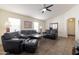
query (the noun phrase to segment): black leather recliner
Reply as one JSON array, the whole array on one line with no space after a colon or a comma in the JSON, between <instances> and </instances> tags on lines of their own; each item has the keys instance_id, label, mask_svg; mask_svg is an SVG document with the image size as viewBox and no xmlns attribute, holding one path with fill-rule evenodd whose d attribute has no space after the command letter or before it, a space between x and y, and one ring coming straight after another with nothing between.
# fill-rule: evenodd
<instances>
[{"instance_id":1,"label":"black leather recliner","mask_svg":"<svg viewBox=\"0 0 79 59\"><path fill-rule=\"evenodd\" d=\"M43 37L45 38L52 39L56 39L58 37L58 33L57 30L45 30L47 31L43 33Z\"/></svg>"},{"instance_id":2,"label":"black leather recliner","mask_svg":"<svg viewBox=\"0 0 79 59\"><path fill-rule=\"evenodd\" d=\"M21 46L22 40L19 40L19 38L17 37L18 33L16 32L12 32L14 33L5 33L2 37L2 41L3 47L5 52L16 53L20 53L22 51L22 47ZM12 40L14 39L18 39L18 40Z\"/></svg>"}]
</instances>

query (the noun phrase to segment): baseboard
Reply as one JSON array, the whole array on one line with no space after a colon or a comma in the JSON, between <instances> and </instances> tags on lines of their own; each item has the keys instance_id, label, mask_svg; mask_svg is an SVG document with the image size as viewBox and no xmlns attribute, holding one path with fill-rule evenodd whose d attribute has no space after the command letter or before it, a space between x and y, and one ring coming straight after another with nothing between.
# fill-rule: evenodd
<instances>
[{"instance_id":1,"label":"baseboard","mask_svg":"<svg viewBox=\"0 0 79 59\"><path fill-rule=\"evenodd\" d=\"M58 36L58 38L66 38L68 37Z\"/></svg>"},{"instance_id":2,"label":"baseboard","mask_svg":"<svg viewBox=\"0 0 79 59\"><path fill-rule=\"evenodd\" d=\"M68 36L74 36L76 35L68 34Z\"/></svg>"}]
</instances>

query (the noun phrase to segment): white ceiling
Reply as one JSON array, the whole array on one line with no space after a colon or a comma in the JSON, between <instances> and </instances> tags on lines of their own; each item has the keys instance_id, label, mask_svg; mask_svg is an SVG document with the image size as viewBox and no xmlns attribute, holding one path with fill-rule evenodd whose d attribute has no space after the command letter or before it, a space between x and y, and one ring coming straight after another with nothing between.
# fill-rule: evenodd
<instances>
[{"instance_id":1,"label":"white ceiling","mask_svg":"<svg viewBox=\"0 0 79 59\"><path fill-rule=\"evenodd\" d=\"M43 4L0 4L0 9L2 9L12 12L18 13L24 15L29 16L42 20L48 19L52 17L52 18L64 13L70 9L75 5L72 4L53 4L55 5L49 8L49 9L53 10L51 12L47 11L44 13L41 12L42 8L43 8ZM48 5L47 4L47 6L48 6Z\"/></svg>"}]
</instances>

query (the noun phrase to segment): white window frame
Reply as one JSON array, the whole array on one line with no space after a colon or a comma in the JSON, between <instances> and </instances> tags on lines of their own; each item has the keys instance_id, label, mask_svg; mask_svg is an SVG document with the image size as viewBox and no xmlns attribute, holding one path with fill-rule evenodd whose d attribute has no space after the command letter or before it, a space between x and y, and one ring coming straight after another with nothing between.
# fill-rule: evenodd
<instances>
[{"instance_id":1,"label":"white window frame","mask_svg":"<svg viewBox=\"0 0 79 59\"><path fill-rule=\"evenodd\" d=\"M33 29L37 31L38 33L39 31L39 22L33 22Z\"/></svg>"},{"instance_id":2,"label":"white window frame","mask_svg":"<svg viewBox=\"0 0 79 59\"><path fill-rule=\"evenodd\" d=\"M9 17L8 20L10 27L10 32L20 31L21 27L21 20L16 18Z\"/></svg>"}]
</instances>

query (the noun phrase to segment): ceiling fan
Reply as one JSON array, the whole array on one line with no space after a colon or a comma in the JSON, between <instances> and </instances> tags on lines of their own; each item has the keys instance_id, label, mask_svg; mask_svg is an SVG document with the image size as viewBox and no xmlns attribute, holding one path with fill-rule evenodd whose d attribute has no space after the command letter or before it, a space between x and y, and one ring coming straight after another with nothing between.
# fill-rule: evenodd
<instances>
[{"instance_id":1,"label":"ceiling fan","mask_svg":"<svg viewBox=\"0 0 79 59\"><path fill-rule=\"evenodd\" d=\"M51 11L53 10L48 9L54 5L52 4L48 6L47 7L45 3L43 6L44 6L42 10L42 14L43 13L46 11Z\"/></svg>"}]
</instances>

